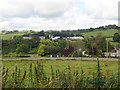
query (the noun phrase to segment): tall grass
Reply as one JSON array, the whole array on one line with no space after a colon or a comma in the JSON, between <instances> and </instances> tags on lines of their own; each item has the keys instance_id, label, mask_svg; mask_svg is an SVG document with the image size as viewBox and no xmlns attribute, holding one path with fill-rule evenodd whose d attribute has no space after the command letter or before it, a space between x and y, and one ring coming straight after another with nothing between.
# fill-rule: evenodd
<instances>
[{"instance_id":1,"label":"tall grass","mask_svg":"<svg viewBox=\"0 0 120 90\"><path fill-rule=\"evenodd\" d=\"M53 66L51 66L50 71L51 72L50 75L47 75L46 71L45 73L44 65L39 62L33 63L35 64L31 63L29 66L29 70L27 72L26 69L22 70L18 67L16 66L12 72L12 74L9 73L9 69L4 66L3 65L2 78L2 84L3 88L82 88L95 88L99 89L104 88L117 88L118 86L118 75L114 74L109 74L109 72L110 71L106 70L105 75L102 71L101 73L100 63L98 59L96 64L97 66L97 67L95 72L91 72L94 74L92 75L85 75L86 72L84 71L82 67L79 70L76 66L73 72L71 69L72 69L70 65L67 66L67 69L61 71L58 69L54 69Z\"/></svg>"}]
</instances>

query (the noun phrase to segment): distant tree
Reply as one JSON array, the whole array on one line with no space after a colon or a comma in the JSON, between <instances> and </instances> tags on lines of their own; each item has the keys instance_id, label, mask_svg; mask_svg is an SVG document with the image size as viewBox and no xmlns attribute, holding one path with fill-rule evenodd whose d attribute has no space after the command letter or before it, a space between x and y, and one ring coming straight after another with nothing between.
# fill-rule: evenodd
<instances>
[{"instance_id":1,"label":"distant tree","mask_svg":"<svg viewBox=\"0 0 120 90\"><path fill-rule=\"evenodd\" d=\"M95 29L91 27L90 30L90 31L94 31Z\"/></svg>"},{"instance_id":2,"label":"distant tree","mask_svg":"<svg viewBox=\"0 0 120 90\"><path fill-rule=\"evenodd\" d=\"M44 36L45 34L45 32L43 30L38 33L39 35L40 36Z\"/></svg>"},{"instance_id":3,"label":"distant tree","mask_svg":"<svg viewBox=\"0 0 120 90\"><path fill-rule=\"evenodd\" d=\"M16 53L19 54L27 54L29 51L29 47L25 46L27 45L22 44L16 49Z\"/></svg>"},{"instance_id":4,"label":"distant tree","mask_svg":"<svg viewBox=\"0 0 120 90\"><path fill-rule=\"evenodd\" d=\"M119 33L115 33L113 37L113 41L116 42L120 42L120 34Z\"/></svg>"},{"instance_id":5,"label":"distant tree","mask_svg":"<svg viewBox=\"0 0 120 90\"><path fill-rule=\"evenodd\" d=\"M52 55L50 54L55 55L60 52L60 48L58 42L56 42L48 39L46 40L42 40L40 41L40 45L38 51L39 56L40 54L43 55ZM42 45L42 46L41 47L41 45ZM42 53L41 54L41 52L42 52Z\"/></svg>"},{"instance_id":6,"label":"distant tree","mask_svg":"<svg viewBox=\"0 0 120 90\"><path fill-rule=\"evenodd\" d=\"M35 31L31 30L28 32L31 34L35 33Z\"/></svg>"},{"instance_id":7,"label":"distant tree","mask_svg":"<svg viewBox=\"0 0 120 90\"><path fill-rule=\"evenodd\" d=\"M102 34L103 33L99 33L96 37L95 42L98 47L98 49L104 51L102 52L106 51L107 40L106 39Z\"/></svg>"},{"instance_id":8,"label":"distant tree","mask_svg":"<svg viewBox=\"0 0 120 90\"><path fill-rule=\"evenodd\" d=\"M67 57L74 52L74 48L71 46L67 47L69 48L64 48L62 55L66 57Z\"/></svg>"},{"instance_id":9,"label":"distant tree","mask_svg":"<svg viewBox=\"0 0 120 90\"><path fill-rule=\"evenodd\" d=\"M14 33L19 32L18 30L15 30L13 31Z\"/></svg>"},{"instance_id":10,"label":"distant tree","mask_svg":"<svg viewBox=\"0 0 120 90\"><path fill-rule=\"evenodd\" d=\"M38 47L40 42L40 40L38 36L33 36L30 41L31 43L30 44L32 48Z\"/></svg>"},{"instance_id":11,"label":"distant tree","mask_svg":"<svg viewBox=\"0 0 120 90\"><path fill-rule=\"evenodd\" d=\"M86 50L87 48L87 53L90 55L102 55L103 52L107 51L107 46L108 44L108 49L110 52L113 48L113 46L108 42L107 44L107 41L105 37L100 33L95 37L86 38L85 41L84 39Z\"/></svg>"},{"instance_id":12,"label":"distant tree","mask_svg":"<svg viewBox=\"0 0 120 90\"><path fill-rule=\"evenodd\" d=\"M76 51L73 53L73 57L81 57L82 56L82 52L80 51Z\"/></svg>"},{"instance_id":13,"label":"distant tree","mask_svg":"<svg viewBox=\"0 0 120 90\"><path fill-rule=\"evenodd\" d=\"M58 43L60 51L59 53L62 54L63 51L65 47L69 46L68 45L66 41L67 40L59 40Z\"/></svg>"},{"instance_id":14,"label":"distant tree","mask_svg":"<svg viewBox=\"0 0 120 90\"><path fill-rule=\"evenodd\" d=\"M108 30L109 29L118 29L118 26L114 25L108 25L104 27Z\"/></svg>"},{"instance_id":15,"label":"distant tree","mask_svg":"<svg viewBox=\"0 0 120 90\"><path fill-rule=\"evenodd\" d=\"M9 40L3 40L3 44L2 42L3 46L2 44L3 49L3 53L5 54L14 53L20 54L19 53L29 54L29 53L32 49L32 53L36 53L36 50L35 49L37 49L39 45L40 40L36 37L33 37L31 40L27 39L23 39L23 37L21 36L14 36L13 39ZM34 49L34 52L33 50Z\"/></svg>"},{"instance_id":16,"label":"distant tree","mask_svg":"<svg viewBox=\"0 0 120 90\"><path fill-rule=\"evenodd\" d=\"M96 56L98 52L98 48L96 44L96 43L93 43L93 45L92 43L88 49L88 54L94 56L95 54Z\"/></svg>"},{"instance_id":17,"label":"distant tree","mask_svg":"<svg viewBox=\"0 0 120 90\"><path fill-rule=\"evenodd\" d=\"M45 45L44 44L40 44L39 48L37 53L38 53L39 56L44 56L45 50Z\"/></svg>"},{"instance_id":18,"label":"distant tree","mask_svg":"<svg viewBox=\"0 0 120 90\"><path fill-rule=\"evenodd\" d=\"M101 26L96 29L100 30L105 30L104 26Z\"/></svg>"},{"instance_id":19,"label":"distant tree","mask_svg":"<svg viewBox=\"0 0 120 90\"><path fill-rule=\"evenodd\" d=\"M67 41L68 45L73 47L74 49L74 51L76 51L80 49L84 49L84 45L85 45L83 41L82 40L78 40L76 41Z\"/></svg>"}]
</instances>

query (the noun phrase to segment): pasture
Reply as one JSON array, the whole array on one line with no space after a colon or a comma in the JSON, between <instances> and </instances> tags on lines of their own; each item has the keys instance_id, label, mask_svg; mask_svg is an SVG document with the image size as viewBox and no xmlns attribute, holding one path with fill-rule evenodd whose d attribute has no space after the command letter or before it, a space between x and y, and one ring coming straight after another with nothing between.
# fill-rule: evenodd
<instances>
[{"instance_id":1,"label":"pasture","mask_svg":"<svg viewBox=\"0 0 120 90\"><path fill-rule=\"evenodd\" d=\"M96 61L88 61L66 60L37 60L39 61L31 60L22 60L20 61L4 61L2 62L3 66L3 73L8 73L3 76L3 87L24 87L28 88L29 87L46 88L46 87L50 88L54 88L54 87L58 88L63 86L68 88L69 87L74 87L72 88L79 87L77 88L81 87L85 88L86 86L90 88L93 87L97 88L98 87L106 87L108 88L111 84L111 82L113 82L111 88L113 87L117 87L117 83L116 81L114 82L110 80L117 80L118 70L118 62L116 61L99 61L100 66L98 66L98 62ZM101 82L101 81L98 80L104 80L105 84L101 86L99 86ZM15 85L11 85L10 82L15 83ZM93 82L94 84L90 83L95 80L97 80L97 81ZM21 85L20 83L20 79L22 83ZM100 75L100 77L97 76ZM76 82L77 81L79 82ZM70 82L72 83L69 83ZM65 84L62 84L63 83ZM83 86L80 86L81 85Z\"/></svg>"},{"instance_id":2,"label":"pasture","mask_svg":"<svg viewBox=\"0 0 120 90\"><path fill-rule=\"evenodd\" d=\"M21 36L25 34L24 32L19 32L15 33L5 34L1 34L3 40L7 40L11 39L15 36Z\"/></svg>"},{"instance_id":3,"label":"pasture","mask_svg":"<svg viewBox=\"0 0 120 90\"><path fill-rule=\"evenodd\" d=\"M103 36L108 37L113 37L115 35L113 34L119 31L117 29L113 29L111 30L96 30L98 31L94 30L96 31L82 33L83 36L88 37L92 36L96 36L100 33L104 34L103 35Z\"/></svg>"},{"instance_id":4,"label":"pasture","mask_svg":"<svg viewBox=\"0 0 120 90\"><path fill-rule=\"evenodd\" d=\"M76 67L80 69L81 68L83 68L86 72L87 73L91 71L91 72L96 70L97 66L97 65L96 61L86 61L70 60L39 60L38 63L39 62L45 66L45 70L48 74L48 76L50 72L49 71L50 67L53 66L54 70L58 69L62 71L63 70L65 70L68 66L69 65L70 65L73 71ZM37 61L35 60L28 60L30 61L26 60L23 60L19 61L5 61L1 62L4 64L2 65L12 70L12 68L16 67L17 66L22 69L26 69L27 70L29 69L29 65L32 63L33 64L35 64ZM114 72L114 73L118 71L118 62L116 61L100 61L100 65L102 70L103 71L107 69L111 71L109 72Z\"/></svg>"},{"instance_id":5,"label":"pasture","mask_svg":"<svg viewBox=\"0 0 120 90\"><path fill-rule=\"evenodd\" d=\"M101 34L106 37L107 40L111 42L111 44L115 46L119 44L120 43L114 42L113 41L113 37L116 32L118 32L118 30L117 29L113 29L111 30L100 30L96 31L95 29L95 31L82 33L83 36L88 37L94 36L95 38L99 33L103 33Z\"/></svg>"}]
</instances>

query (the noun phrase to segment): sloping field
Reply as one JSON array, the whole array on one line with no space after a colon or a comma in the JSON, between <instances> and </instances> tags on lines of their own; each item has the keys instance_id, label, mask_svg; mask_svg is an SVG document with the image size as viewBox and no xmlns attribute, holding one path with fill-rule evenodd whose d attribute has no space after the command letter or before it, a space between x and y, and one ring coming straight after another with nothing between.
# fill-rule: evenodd
<instances>
[{"instance_id":1,"label":"sloping field","mask_svg":"<svg viewBox=\"0 0 120 90\"><path fill-rule=\"evenodd\" d=\"M4 34L1 35L3 40L6 40L11 39L15 36L20 36L24 34L23 32L20 32L16 33Z\"/></svg>"},{"instance_id":2,"label":"sloping field","mask_svg":"<svg viewBox=\"0 0 120 90\"><path fill-rule=\"evenodd\" d=\"M115 35L113 34L119 31L117 29L113 29L111 30L102 30L90 32L82 33L82 35L86 36L84 37L96 36L100 33L101 33L106 37L111 37Z\"/></svg>"}]
</instances>

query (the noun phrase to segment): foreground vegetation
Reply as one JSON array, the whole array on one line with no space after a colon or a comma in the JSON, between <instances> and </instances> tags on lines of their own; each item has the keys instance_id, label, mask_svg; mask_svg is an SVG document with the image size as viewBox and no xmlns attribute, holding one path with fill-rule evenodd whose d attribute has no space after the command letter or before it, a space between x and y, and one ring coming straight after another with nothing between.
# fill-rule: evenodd
<instances>
[{"instance_id":1,"label":"foreground vegetation","mask_svg":"<svg viewBox=\"0 0 120 90\"><path fill-rule=\"evenodd\" d=\"M3 61L3 70L2 74L3 78L3 84L2 82L3 88L99 88L117 88L118 86L118 66L117 62L103 61L82 61L68 60L60 61L62 60L50 61L46 60L34 61L27 61L21 60L23 61Z\"/></svg>"}]
</instances>

